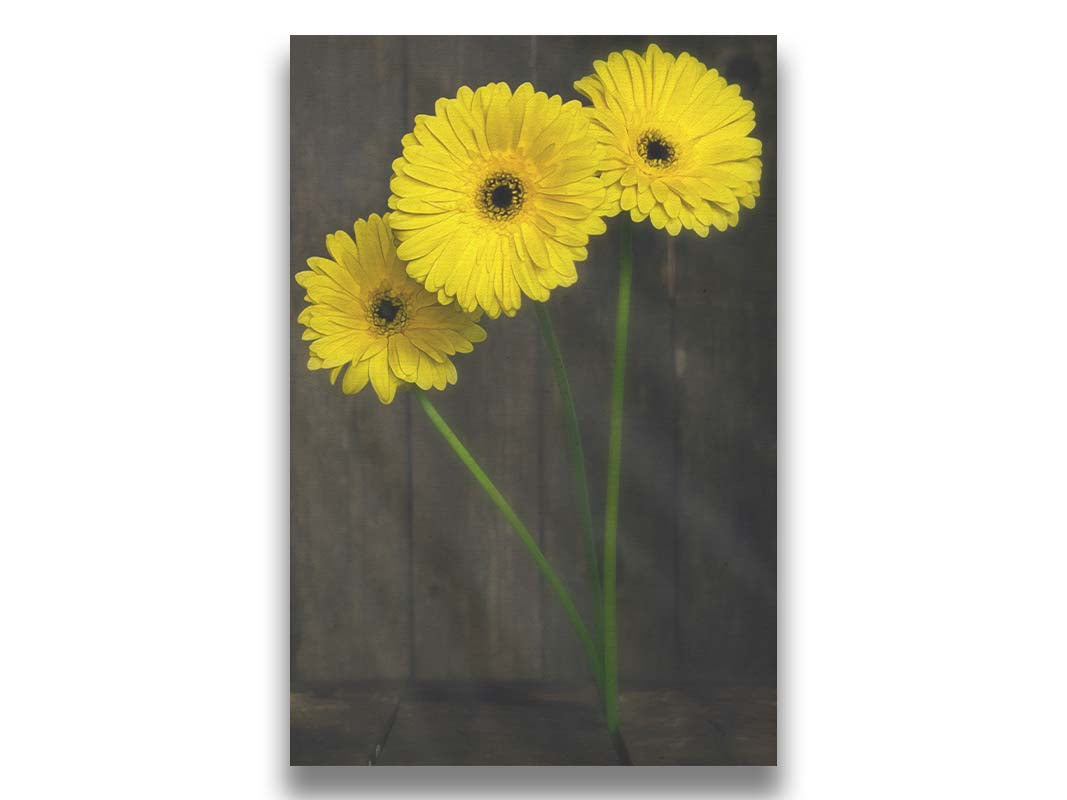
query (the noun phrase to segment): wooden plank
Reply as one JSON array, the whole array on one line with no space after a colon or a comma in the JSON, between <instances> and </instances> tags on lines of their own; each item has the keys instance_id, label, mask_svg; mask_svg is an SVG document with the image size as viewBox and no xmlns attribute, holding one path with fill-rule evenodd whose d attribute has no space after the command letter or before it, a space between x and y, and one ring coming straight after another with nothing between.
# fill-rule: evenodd
<instances>
[{"instance_id":1,"label":"wooden plank","mask_svg":"<svg viewBox=\"0 0 1067 800\"><path fill-rule=\"evenodd\" d=\"M680 236L677 248L678 279L675 360L679 386L680 456L680 524L678 572L678 621L685 673L693 677L737 679L761 676L773 681L776 669L776 137L775 41L770 37L712 39L706 48L690 50L721 70L729 80L741 80L743 95L755 101L757 112L756 134L765 143L762 194L755 210L743 214L739 227L703 240Z\"/></svg>"},{"instance_id":2,"label":"wooden plank","mask_svg":"<svg viewBox=\"0 0 1067 800\"><path fill-rule=\"evenodd\" d=\"M380 765L617 765L593 691L562 686L484 685L419 685L403 695L390 733L377 760ZM702 688L670 686L625 689L620 699L623 728L634 764L649 766L680 765L774 765L776 761L776 692L772 687L749 686ZM324 753L334 753L347 742L342 734L320 736L316 746Z\"/></svg>"},{"instance_id":3,"label":"wooden plank","mask_svg":"<svg viewBox=\"0 0 1067 800\"><path fill-rule=\"evenodd\" d=\"M624 733L634 764L644 766L693 765L725 765L772 766L777 764L777 704L775 688L744 686L712 689L648 688L625 690L620 695L620 712Z\"/></svg>"},{"instance_id":4,"label":"wooden plank","mask_svg":"<svg viewBox=\"0 0 1067 800\"><path fill-rule=\"evenodd\" d=\"M671 367L673 304L668 277L669 235L646 224L634 226L634 276L624 418L619 540L620 679L671 679L677 664L674 579L677 526L676 470L677 442L674 375Z\"/></svg>"},{"instance_id":5,"label":"wooden plank","mask_svg":"<svg viewBox=\"0 0 1067 800\"><path fill-rule=\"evenodd\" d=\"M327 681L407 676L410 664L409 414L405 398L383 407L371 391L348 397L329 383L327 373L306 370L307 348L295 319L304 304L302 290L291 280L291 658L293 679ZM291 44L291 272L303 270L308 256L325 254L325 235L338 229L351 230L354 219L385 210L393 150L405 128L402 42L396 39L355 37L293 37Z\"/></svg>"},{"instance_id":6,"label":"wooden plank","mask_svg":"<svg viewBox=\"0 0 1067 800\"><path fill-rule=\"evenodd\" d=\"M610 379L611 332L613 328L617 236L600 236L589 241L589 260L577 265L579 280L574 286L554 292L548 306L567 366L583 436L599 561L607 438L606 410ZM555 380L547 362L542 374L542 448L541 485L542 534L545 553L565 582L590 626L596 616L576 495L566 449L565 420ZM535 64L531 80L537 90L576 100L572 84L591 59L589 45L581 38L536 37ZM571 625L555 597L548 591L543 596L545 678L560 680L588 680L585 656Z\"/></svg>"},{"instance_id":7,"label":"wooden plank","mask_svg":"<svg viewBox=\"0 0 1067 800\"><path fill-rule=\"evenodd\" d=\"M505 521L417 408L413 441L413 503L415 674L421 678L531 678L541 675L541 579L528 556ZM531 530L536 532L539 507L539 352L533 311L525 306L515 319L484 320L489 338L469 355L456 358L459 384L433 396L436 405ZM514 87L529 77L531 39L507 37L412 37L407 40L406 79L408 121L418 113L432 113L438 97L452 97L463 84L475 88L491 81L507 81Z\"/></svg>"},{"instance_id":8,"label":"wooden plank","mask_svg":"<svg viewBox=\"0 0 1067 800\"><path fill-rule=\"evenodd\" d=\"M290 703L290 764L294 766L347 765L366 765L376 756L377 748L387 737L389 723L400 697L396 690L347 687L292 691Z\"/></svg>"},{"instance_id":9,"label":"wooden plank","mask_svg":"<svg viewBox=\"0 0 1067 800\"><path fill-rule=\"evenodd\" d=\"M590 690L480 686L464 687L422 688L402 702L391 734L383 749L379 763L385 765L585 765L615 763L613 751L596 704L596 694Z\"/></svg>"},{"instance_id":10,"label":"wooden plank","mask_svg":"<svg viewBox=\"0 0 1067 800\"><path fill-rule=\"evenodd\" d=\"M675 564L677 448L674 375L671 367L673 300L668 282L667 235L646 224L634 226L634 276L625 403L617 585L620 627L620 672L622 680L667 679L675 672L677 661L674 578ZM622 215L609 221L608 233L589 242L590 260L581 268L579 283L552 300L561 345L569 362L590 465L590 482L599 533L603 522L609 393L618 279L618 239L621 226L630 222ZM554 449L546 444L546 546L574 568L572 578L584 582L584 564L569 481L565 452L558 444L563 422L556 402L545 416L545 430L557 438ZM538 87L567 99L578 98L572 82L592 71L592 61L627 47L643 50L644 41L638 37L539 37L538 42ZM569 634L566 619L554 608L545 608L552 632L546 636L546 662L553 677L577 677L585 670Z\"/></svg>"}]
</instances>

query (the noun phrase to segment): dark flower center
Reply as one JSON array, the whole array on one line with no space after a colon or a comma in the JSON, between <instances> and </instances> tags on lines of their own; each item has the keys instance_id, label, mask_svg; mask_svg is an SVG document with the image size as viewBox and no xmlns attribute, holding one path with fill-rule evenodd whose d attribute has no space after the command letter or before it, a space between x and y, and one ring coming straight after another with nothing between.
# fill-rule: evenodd
<instances>
[{"instance_id":1,"label":"dark flower center","mask_svg":"<svg viewBox=\"0 0 1067 800\"><path fill-rule=\"evenodd\" d=\"M376 292L368 306L368 319L380 334L388 334L401 331L408 321L408 312L403 298L392 292L389 288L384 287Z\"/></svg>"},{"instance_id":2,"label":"dark flower center","mask_svg":"<svg viewBox=\"0 0 1067 800\"><path fill-rule=\"evenodd\" d=\"M671 165L676 159L675 147L658 131L650 130L641 135L637 143L638 154L650 166L656 168L663 168Z\"/></svg>"},{"instance_id":3,"label":"dark flower center","mask_svg":"<svg viewBox=\"0 0 1067 800\"><path fill-rule=\"evenodd\" d=\"M510 219L516 215L522 207L526 197L525 188L521 180L511 173L501 172L489 176L483 183L476 194L476 204L486 217L493 220L502 221Z\"/></svg>"},{"instance_id":4,"label":"dark flower center","mask_svg":"<svg viewBox=\"0 0 1067 800\"><path fill-rule=\"evenodd\" d=\"M511 206L513 198L513 193L511 188L506 185L499 185L494 188L491 195L491 201L494 207L501 209L507 209Z\"/></svg>"},{"instance_id":5,"label":"dark flower center","mask_svg":"<svg viewBox=\"0 0 1067 800\"><path fill-rule=\"evenodd\" d=\"M400 310L400 306L388 298L382 298L377 303L374 313L380 319L388 323L393 322Z\"/></svg>"},{"instance_id":6,"label":"dark flower center","mask_svg":"<svg viewBox=\"0 0 1067 800\"><path fill-rule=\"evenodd\" d=\"M653 140L648 143L646 156L649 161L662 161L667 160L670 156L670 151L666 143L658 140Z\"/></svg>"}]
</instances>

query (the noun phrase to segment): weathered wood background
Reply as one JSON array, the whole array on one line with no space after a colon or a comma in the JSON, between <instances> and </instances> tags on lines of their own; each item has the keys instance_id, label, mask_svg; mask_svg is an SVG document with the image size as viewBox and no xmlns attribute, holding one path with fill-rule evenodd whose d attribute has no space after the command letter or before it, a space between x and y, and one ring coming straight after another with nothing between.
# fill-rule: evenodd
<instances>
[{"instance_id":1,"label":"weathered wood background","mask_svg":"<svg viewBox=\"0 0 1067 800\"><path fill-rule=\"evenodd\" d=\"M674 239L644 223L635 230L635 281L626 402L619 572L622 681L627 682L698 681L773 685L776 667L776 51L775 37L658 37L665 50L686 50L720 71L757 105L757 136L765 143L762 199L735 229L702 240L688 232ZM291 359L291 672L294 685L372 680L551 681L585 680L585 665L571 629L509 528L407 395L383 407L370 389L351 398L305 367L308 352L295 322L304 294L290 276L292 312ZM325 255L324 236L374 212L385 212L392 163L416 113L431 113L436 98L491 81L532 82L537 89L575 99L572 83L612 50L647 46L643 37L293 37L291 45L291 270L296 273L310 255ZM543 549L587 609L583 552L565 452L560 403L529 307L513 319L486 320L489 338L470 355L457 357L460 382L433 400L540 540ZM607 400L616 285L618 218L592 243L577 286L554 293L550 306L568 363L584 434L597 519L602 525Z\"/></svg>"}]
</instances>

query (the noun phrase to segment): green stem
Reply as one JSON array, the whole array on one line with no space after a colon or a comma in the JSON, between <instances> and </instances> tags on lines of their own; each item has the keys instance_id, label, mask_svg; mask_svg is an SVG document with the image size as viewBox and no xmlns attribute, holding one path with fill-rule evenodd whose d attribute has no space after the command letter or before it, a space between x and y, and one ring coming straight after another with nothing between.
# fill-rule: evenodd
<instances>
[{"instance_id":1,"label":"green stem","mask_svg":"<svg viewBox=\"0 0 1067 800\"><path fill-rule=\"evenodd\" d=\"M541 573L558 598L573 626L585 650L598 688L603 689L603 670L601 660L591 637L569 594L526 527L515 513L509 504L441 416L423 391L415 387L413 391L426 415L504 516L532 557Z\"/></svg>"},{"instance_id":2,"label":"green stem","mask_svg":"<svg viewBox=\"0 0 1067 800\"><path fill-rule=\"evenodd\" d=\"M618 635L616 593L616 565L624 386L633 264L631 223L628 219L622 221L620 244L619 281L611 397L605 517L603 590L604 594L604 685L606 722L610 733L614 736L619 730L618 697Z\"/></svg>"},{"instance_id":3,"label":"green stem","mask_svg":"<svg viewBox=\"0 0 1067 800\"><path fill-rule=\"evenodd\" d=\"M547 307L544 303L534 302L534 306L541 332L549 353L565 414L565 425L568 453L576 489L582 528L586 542L586 559L592 594L596 608L596 630L598 643L602 641L602 591L596 549L589 491L579 422L565 364Z\"/></svg>"}]
</instances>

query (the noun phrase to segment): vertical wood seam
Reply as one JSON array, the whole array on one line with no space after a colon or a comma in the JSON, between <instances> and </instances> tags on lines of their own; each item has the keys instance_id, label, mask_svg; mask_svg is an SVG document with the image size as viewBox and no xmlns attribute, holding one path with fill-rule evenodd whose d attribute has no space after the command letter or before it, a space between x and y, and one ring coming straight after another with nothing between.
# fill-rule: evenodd
<instances>
[{"instance_id":1,"label":"vertical wood seam","mask_svg":"<svg viewBox=\"0 0 1067 800\"><path fill-rule=\"evenodd\" d=\"M677 274L676 245L674 237L667 237L667 268L669 309L670 377L673 450L671 482L673 509L673 524L672 541L674 550L673 557L673 631L674 646L673 669L674 676L680 675L683 670L683 653L680 616L682 607L679 588L681 573L681 515L680 511L681 495L680 487L682 436L680 420L681 405L680 400L681 384L678 373L677 361Z\"/></svg>"},{"instance_id":2,"label":"vertical wood seam","mask_svg":"<svg viewBox=\"0 0 1067 800\"><path fill-rule=\"evenodd\" d=\"M537 405L538 411L538 449L537 534L539 547L545 553L545 511L546 503L545 480L545 452L547 431L545 424L546 400L547 394L545 362L545 353L539 335L535 331L536 345L535 370L538 393ZM548 631L544 580L538 579L538 604L541 633L539 674L543 680L547 675L547 647ZM537 87L537 36L529 36L530 60L530 78L533 85ZM552 562L551 554L546 553L546 557Z\"/></svg>"},{"instance_id":3,"label":"vertical wood seam","mask_svg":"<svg viewBox=\"0 0 1067 800\"><path fill-rule=\"evenodd\" d=\"M414 455L413 438L412 401L408 392L405 405L405 417L407 453L406 488L407 492L408 566L409 581L408 602L409 680L414 681L416 677L415 614L415 598L416 594L415 573L414 497L413 468ZM410 89L408 36L404 36L399 38L402 58L402 94L401 129L403 130L409 117Z\"/></svg>"}]
</instances>

